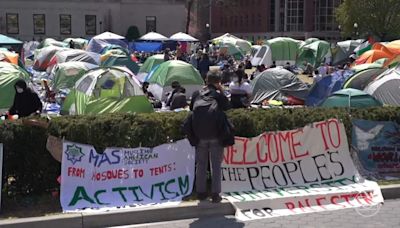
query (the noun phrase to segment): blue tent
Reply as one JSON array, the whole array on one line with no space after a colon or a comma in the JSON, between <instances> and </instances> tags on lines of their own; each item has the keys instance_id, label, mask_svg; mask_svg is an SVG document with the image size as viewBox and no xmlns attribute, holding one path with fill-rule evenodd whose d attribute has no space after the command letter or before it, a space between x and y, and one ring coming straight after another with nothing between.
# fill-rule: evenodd
<instances>
[{"instance_id":1,"label":"blue tent","mask_svg":"<svg viewBox=\"0 0 400 228\"><path fill-rule=\"evenodd\" d=\"M335 72L330 75L326 76L319 80L315 82L310 91L306 100L305 104L308 106L319 106L324 100L335 92L341 89L346 80L351 76L354 72L350 70L340 70Z\"/></svg>"},{"instance_id":2,"label":"blue tent","mask_svg":"<svg viewBox=\"0 0 400 228\"><path fill-rule=\"evenodd\" d=\"M130 46L130 49L135 51L148 53L161 51L163 47L162 42L131 42L129 46Z\"/></svg>"},{"instance_id":3,"label":"blue tent","mask_svg":"<svg viewBox=\"0 0 400 228\"><path fill-rule=\"evenodd\" d=\"M101 34L94 37L90 40L88 45L87 47L87 51L89 51L99 53L106 47L112 45L116 45L121 47L125 49L128 49L128 45L125 41L125 38L116 34L114 34L109 32L105 32Z\"/></svg>"}]
</instances>

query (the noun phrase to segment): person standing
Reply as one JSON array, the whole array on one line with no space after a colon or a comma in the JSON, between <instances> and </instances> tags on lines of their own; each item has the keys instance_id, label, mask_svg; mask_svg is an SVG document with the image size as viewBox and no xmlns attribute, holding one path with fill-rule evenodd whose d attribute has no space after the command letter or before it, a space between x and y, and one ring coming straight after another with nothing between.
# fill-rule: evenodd
<instances>
[{"instance_id":1,"label":"person standing","mask_svg":"<svg viewBox=\"0 0 400 228\"><path fill-rule=\"evenodd\" d=\"M207 190L207 172L208 162L211 161L211 168L212 184L211 188L212 196L212 202L217 203L221 201L222 199L220 195L221 191L221 166L224 148L224 137L226 134L224 126L224 120L220 118L226 118L224 111L228 110L230 107L228 98L224 95L224 91L221 82L221 77L219 73L212 71L207 74L206 81L207 86L206 86L201 90L193 93L190 105L190 110L192 110L192 122L191 126L193 130L193 134L196 141L196 189L198 200L204 200L208 197Z\"/></svg>"},{"instance_id":2,"label":"person standing","mask_svg":"<svg viewBox=\"0 0 400 228\"><path fill-rule=\"evenodd\" d=\"M209 71L211 64L207 53L203 53L200 60L199 59L198 69L204 81L206 78L206 76Z\"/></svg>"},{"instance_id":3,"label":"person standing","mask_svg":"<svg viewBox=\"0 0 400 228\"><path fill-rule=\"evenodd\" d=\"M252 89L249 83L245 81L245 72L242 70L237 70L232 78L232 81L229 86L230 91L231 95L231 104L232 108L246 108L250 106L250 98L252 94Z\"/></svg>"}]
</instances>

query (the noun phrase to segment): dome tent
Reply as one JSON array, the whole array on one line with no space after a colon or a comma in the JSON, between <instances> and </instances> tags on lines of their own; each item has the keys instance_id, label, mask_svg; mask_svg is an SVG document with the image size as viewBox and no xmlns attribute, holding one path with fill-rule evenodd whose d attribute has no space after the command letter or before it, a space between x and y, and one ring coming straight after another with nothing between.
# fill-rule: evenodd
<instances>
[{"instance_id":1,"label":"dome tent","mask_svg":"<svg viewBox=\"0 0 400 228\"><path fill-rule=\"evenodd\" d=\"M382 106L382 103L378 101L370 95L360 90L349 88L351 89L343 89L335 92L324 101L320 106L323 107L341 107L362 108L375 107Z\"/></svg>"},{"instance_id":2,"label":"dome tent","mask_svg":"<svg viewBox=\"0 0 400 228\"><path fill-rule=\"evenodd\" d=\"M75 85L75 83L89 70L98 67L97 65L92 64L84 62L66 62L64 63L58 64L54 67L52 71L53 79L51 83L53 91L59 91L63 89L72 89Z\"/></svg>"},{"instance_id":3,"label":"dome tent","mask_svg":"<svg viewBox=\"0 0 400 228\"><path fill-rule=\"evenodd\" d=\"M158 55L149 56L140 68L139 71L137 75L137 79L142 82L144 81L144 80L151 71L157 66L164 62L164 55L160 54L156 54Z\"/></svg>"},{"instance_id":4,"label":"dome tent","mask_svg":"<svg viewBox=\"0 0 400 228\"><path fill-rule=\"evenodd\" d=\"M153 112L153 107L143 92L138 81L134 77L133 73L124 67L103 67L90 70L76 82L75 86L68 95L61 109L61 114L96 114L121 112L126 113L130 112L147 113Z\"/></svg>"},{"instance_id":5,"label":"dome tent","mask_svg":"<svg viewBox=\"0 0 400 228\"><path fill-rule=\"evenodd\" d=\"M170 60L159 65L155 70L151 72L147 78L147 81L150 83L149 87L149 91L151 91L157 99L161 100L165 100L165 93L172 90L171 85L173 81L178 81L186 90L186 95L188 99L192 94L194 92L202 88L204 82L199 72L192 65L182 61L176 60Z\"/></svg>"}]
</instances>

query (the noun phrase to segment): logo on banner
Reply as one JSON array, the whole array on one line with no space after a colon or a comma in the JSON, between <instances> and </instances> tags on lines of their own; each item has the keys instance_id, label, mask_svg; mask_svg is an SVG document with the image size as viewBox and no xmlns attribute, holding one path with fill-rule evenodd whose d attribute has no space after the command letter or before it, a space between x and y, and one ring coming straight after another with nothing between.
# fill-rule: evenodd
<instances>
[{"instance_id":1,"label":"logo on banner","mask_svg":"<svg viewBox=\"0 0 400 228\"><path fill-rule=\"evenodd\" d=\"M84 157L84 153L82 152L82 148L74 144L72 145L67 145L67 150L65 152L67 156L67 160L71 161L73 165L74 164L75 166L75 163L83 161L82 160L83 155Z\"/></svg>"},{"instance_id":2,"label":"logo on banner","mask_svg":"<svg viewBox=\"0 0 400 228\"><path fill-rule=\"evenodd\" d=\"M360 216L367 217L372 217L378 214L383 204L384 203L379 203L375 204L369 205L364 205L360 207L355 208L355 210ZM356 201L364 200L368 197L367 196L371 194L365 191L361 191L355 198L358 200Z\"/></svg>"}]
</instances>

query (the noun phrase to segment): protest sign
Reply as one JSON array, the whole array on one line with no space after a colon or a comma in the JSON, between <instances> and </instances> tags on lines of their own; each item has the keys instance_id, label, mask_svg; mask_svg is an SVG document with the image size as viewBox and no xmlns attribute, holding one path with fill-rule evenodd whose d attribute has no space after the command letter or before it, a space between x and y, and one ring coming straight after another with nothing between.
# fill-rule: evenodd
<instances>
[{"instance_id":1,"label":"protest sign","mask_svg":"<svg viewBox=\"0 0 400 228\"><path fill-rule=\"evenodd\" d=\"M400 128L395 122L385 121L354 120L353 119L352 137L352 148L355 152L356 157L361 164L360 168L365 175L377 178L394 177L400 177Z\"/></svg>"},{"instance_id":2,"label":"protest sign","mask_svg":"<svg viewBox=\"0 0 400 228\"><path fill-rule=\"evenodd\" d=\"M154 148L108 148L100 155L92 146L69 142L63 142L61 189L61 204L64 211L88 208L96 208L130 206L139 206L179 201L185 196L191 194L194 180L194 149L187 140L181 140L174 143L161 145Z\"/></svg>"},{"instance_id":3,"label":"protest sign","mask_svg":"<svg viewBox=\"0 0 400 228\"><path fill-rule=\"evenodd\" d=\"M304 213L374 205L384 202L379 187L375 182L363 180L359 175L350 156L344 125L337 120L331 119L323 122L314 123L303 128L289 131L268 132L253 138L236 138L234 146L225 149L222 167L222 190L226 198L233 203L236 209L236 216L240 221Z\"/></svg>"}]
</instances>

